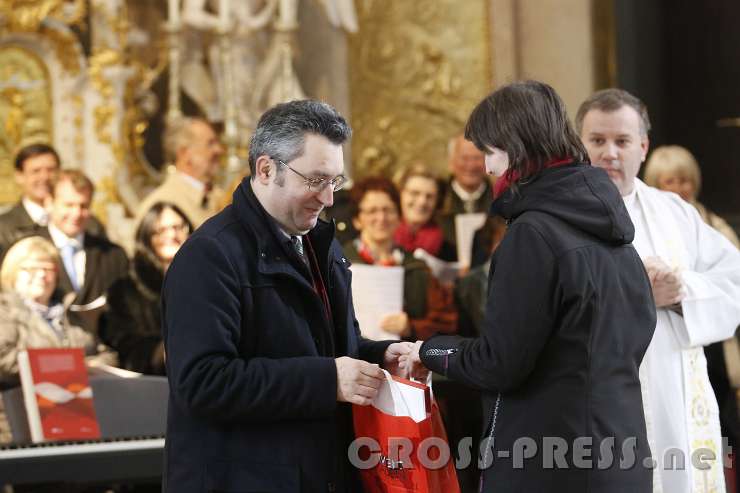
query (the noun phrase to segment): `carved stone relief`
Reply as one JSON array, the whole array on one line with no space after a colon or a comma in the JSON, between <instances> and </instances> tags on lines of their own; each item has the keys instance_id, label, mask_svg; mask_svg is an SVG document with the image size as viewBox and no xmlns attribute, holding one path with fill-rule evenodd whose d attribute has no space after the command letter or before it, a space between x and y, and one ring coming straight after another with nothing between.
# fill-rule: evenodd
<instances>
[{"instance_id":1,"label":"carved stone relief","mask_svg":"<svg viewBox=\"0 0 740 493\"><path fill-rule=\"evenodd\" d=\"M383 2L371 0L358 0L356 4L360 31L350 38L350 83L352 123L355 131L352 152L355 178L371 174L391 174L397 166L420 160L440 171L446 171L446 150L448 139L463 130L465 120L475 104L490 91L491 71L490 65L489 2L485 0L468 0L463 9L457 0L439 0L432 2Z\"/></svg>"}]
</instances>

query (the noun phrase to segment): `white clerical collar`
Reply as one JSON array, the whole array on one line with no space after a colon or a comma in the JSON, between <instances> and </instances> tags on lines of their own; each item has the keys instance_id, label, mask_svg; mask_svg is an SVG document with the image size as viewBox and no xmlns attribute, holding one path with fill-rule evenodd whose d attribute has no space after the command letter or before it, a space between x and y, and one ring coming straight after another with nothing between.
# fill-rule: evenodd
<instances>
[{"instance_id":1,"label":"white clerical collar","mask_svg":"<svg viewBox=\"0 0 740 493\"><path fill-rule=\"evenodd\" d=\"M54 225L51 223L47 226L52 240L55 246L59 249L63 247L68 244L74 244L76 248L81 250L84 245L84 233L80 233L73 238L68 237L68 236Z\"/></svg>"},{"instance_id":2,"label":"white clerical collar","mask_svg":"<svg viewBox=\"0 0 740 493\"><path fill-rule=\"evenodd\" d=\"M469 192L462 187L457 181L453 179L451 183L451 186L454 192L465 202L476 201L482 196L486 189L485 182L481 183L478 189L472 192Z\"/></svg>"},{"instance_id":3,"label":"white clerical collar","mask_svg":"<svg viewBox=\"0 0 740 493\"><path fill-rule=\"evenodd\" d=\"M199 192L204 192L206 187L205 183L187 174L180 171L175 171L183 180L194 188Z\"/></svg>"},{"instance_id":4,"label":"white clerical collar","mask_svg":"<svg viewBox=\"0 0 740 493\"><path fill-rule=\"evenodd\" d=\"M628 209L634 208L637 202L637 187L635 186L631 192L623 197L624 202Z\"/></svg>"},{"instance_id":5,"label":"white clerical collar","mask_svg":"<svg viewBox=\"0 0 740 493\"><path fill-rule=\"evenodd\" d=\"M35 223L41 226L46 226L48 223L48 211L42 206L31 200L26 197L23 197L21 203L25 210L33 221Z\"/></svg>"}]
</instances>

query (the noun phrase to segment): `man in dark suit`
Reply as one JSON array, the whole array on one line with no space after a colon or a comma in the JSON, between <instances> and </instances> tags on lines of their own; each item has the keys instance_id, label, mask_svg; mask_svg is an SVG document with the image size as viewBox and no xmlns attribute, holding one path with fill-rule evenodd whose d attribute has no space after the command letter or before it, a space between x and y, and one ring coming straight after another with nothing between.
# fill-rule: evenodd
<instances>
[{"instance_id":1,"label":"man in dark suit","mask_svg":"<svg viewBox=\"0 0 740 493\"><path fill-rule=\"evenodd\" d=\"M48 209L51 199L51 188L60 168L60 159L54 148L46 144L36 143L24 147L16 154L14 162L15 171L14 176L16 182L22 193L20 201L8 211L0 216L0 259L5 251L18 239L35 234L39 234L47 227L49 218ZM86 226L89 232L101 236L105 236L104 229L98 220L91 216Z\"/></svg>"},{"instance_id":2,"label":"man in dark suit","mask_svg":"<svg viewBox=\"0 0 740 493\"><path fill-rule=\"evenodd\" d=\"M79 170L61 170L53 187L48 229L44 230L44 236L49 237L59 250L63 266L59 276L58 287L65 293L73 291L77 293L74 304L81 308L88 308L70 314L73 323L98 334L98 316L105 304L101 296L105 295L111 284L128 272L128 260L123 249L103 237L86 232L86 228L91 216L90 208L94 190L92 182Z\"/></svg>"},{"instance_id":3,"label":"man in dark suit","mask_svg":"<svg viewBox=\"0 0 740 493\"><path fill-rule=\"evenodd\" d=\"M352 133L347 123L331 106L315 101L294 101L273 107L261 117L251 141L249 156L251 173L234 192L233 204L204 223L183 246L166 273L162 302L167 372L170 386L164 482L164 491L182 493L212 491L349 492L362 491L348 459L348 447L353 437L350 404L369 405L384 378L379 366L397 373L401 356L413 349L410 343L364 340L360 335L352 303L350 266L335 238L334 224L318 219L323 209L333 203L333 194L344 184L342 145Z\"/></svg>"},{"instance_id":4,"label":"man in dark suit","mask_svg":"<svg viewBox=\"0 0 740 493\"><path fill-rule=\"evenodd\" d=\"M53 148L45 144L33 144L20 149L15 158L15 180L22 192L22 197L18 203L0 217L0 251L5 252L16 240L37 233L48 225L48 213L46 208L51 194L51 186L59 170L59 156Z\"/></svg>"},{"instance_id":5,"label":"man in dark suit","mask_svg":"<svg viewBox=\"0 0 740 493\"><path fill-rule=\"evenodd\" d=\"M442 199L442 205L438 214L438 221L443 231L445 240L451 244L456 245L457 241L455 229L455 216L459 214L472 213L488 213L492 202L491 186L485 171L484 155L469 141L460 135L451 140L448 147L449 157L449 168L451 176Z\"/></svg>"}]
</instances>

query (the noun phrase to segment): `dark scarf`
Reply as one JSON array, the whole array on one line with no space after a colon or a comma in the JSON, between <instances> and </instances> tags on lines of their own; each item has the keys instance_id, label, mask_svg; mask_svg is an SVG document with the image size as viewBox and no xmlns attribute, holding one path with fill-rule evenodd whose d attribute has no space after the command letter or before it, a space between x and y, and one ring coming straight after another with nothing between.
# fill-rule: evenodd
<instances>
[{"instance_id":1,"label":"dark scarf","mask_svg":"<svg viewBox=\"0 0 740 493\"><path fill-rule=\"evenodd\" d=\"M134 255L130 268L130 275L139 292L151 301L159 301L161 294L161 289L164 278L164 269L160 261L153 253L142 248L137 248Z\"/></svg>"}]
</instances>

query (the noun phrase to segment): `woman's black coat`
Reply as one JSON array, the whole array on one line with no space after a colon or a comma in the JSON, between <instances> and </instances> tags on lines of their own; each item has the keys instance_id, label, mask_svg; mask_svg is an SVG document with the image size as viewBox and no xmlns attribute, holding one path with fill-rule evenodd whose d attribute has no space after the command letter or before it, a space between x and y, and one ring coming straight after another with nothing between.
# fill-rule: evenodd
<instances>
[{"instance_id":1,"label":"woman's black coat","mask_svg":"<svg viewBox=\"0 0 740 493\"><path fill-rule=\"evenodd\" d=\"M108 290L108 310L105 324L101 324L100 334L103 341L118 352L120 364L127 369L147 374L165 375L165 368L161 350L162 340L160 307L161 289L164 273L161 267L151 254L141 251L135 254L130 268L129 275L115 282Z\"/></svg>"},{"instance_id":2,"label":"woman's black coat","mask_svg":"<svg viewBox=\"0 0 740 493\"><path fill-rule=\"evenodd\" d=\"M510 227L492 260L486 314L480 338L468 339L452 336L435 336L421 347L422 362L433 370L480 389L484 395L485 415L483 492L552 492L647 493L652 491L652 471L642 466L649 454L638 371L656 324L655 307L649 282L642 263L631 243L635 232L620 195L604 171L581 163L544 170L537 178L520 186L518 195L509 190L493 204L492 211L510 220Z\"/></svg>"}]
</instances>

